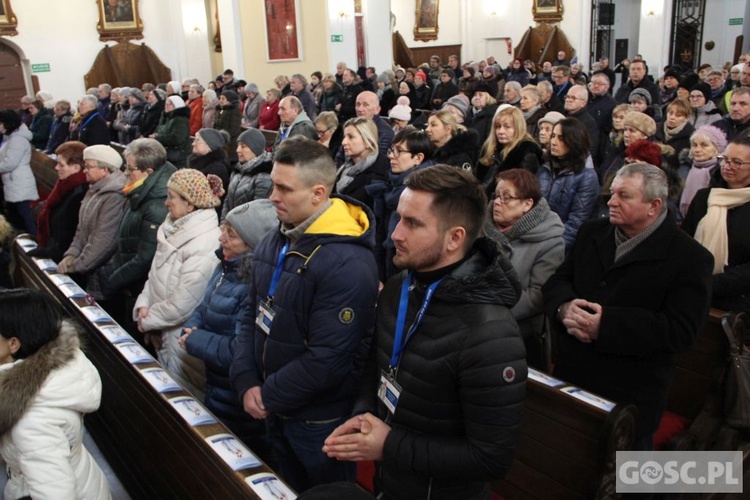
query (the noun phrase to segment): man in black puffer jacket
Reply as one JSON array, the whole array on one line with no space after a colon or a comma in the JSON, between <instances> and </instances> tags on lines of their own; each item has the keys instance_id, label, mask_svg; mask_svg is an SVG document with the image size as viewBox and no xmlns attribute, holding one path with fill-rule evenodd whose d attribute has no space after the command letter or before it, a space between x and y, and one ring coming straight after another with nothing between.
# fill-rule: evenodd
<instances>
[{"instance_id":1,"label":"man in black puffer jacket","mask_svg":"<svg viewBox=\"0 0 750 500\"><path fill-rule=\"evenodd\" d=\"M443 165L417 171L409 176L397 210L402 218L392 235L396 248L395 265L407 270L389 279L378 299L375 342L363 378L362 394L354 408L355 416L337 429L326 441L324 452L340 460L376 460L378 464L374 487L386 498L490 498L490 481L503 477L511 464L520 432L520 422L527 372L523 343L510 309L520 297L520 283L511 265L488 239L478 237L487 202L482 189L470 172Z\"/></svg>"}]
</instances>

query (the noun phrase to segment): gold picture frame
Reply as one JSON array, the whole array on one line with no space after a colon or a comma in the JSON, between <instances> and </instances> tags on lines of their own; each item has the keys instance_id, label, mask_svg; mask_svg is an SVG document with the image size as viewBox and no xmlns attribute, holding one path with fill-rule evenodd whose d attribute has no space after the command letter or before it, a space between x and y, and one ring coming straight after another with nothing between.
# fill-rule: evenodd
<instances>
[{"instance_id":1,"label":"gold picture frame","mask_svg":"<svg viewBox=\"0 0 750 500\"><path fill-rule=\"evenodd\" d=\"M415 15L414 41L424 41L437 40L439 29L438 23L439 11L439 0L417 0Z\"/></svg>"},{"instance_id":2,"label":"gold picture frame","mask_svg":"<svg viewBox=\"0 0 750 500\"><path fill-rule=\"evenodd\" d=\"M0 36L14 36L18 34L17 27L17 19L12 9L10 0L0 0Z\"/></svg>"},{"instance_id":3,"label":"gold picture frame","mask_svg":"<svg viewBox=\"0 0 750 500\"><path fill-rule=\"evenodd\" d=\"M133 39L143 39L143 25L139 13L138 4L140 0L96 0L98 6L99 16L99 20L97 26L101 41L107 41L112 40L123 41Z\"/></svg>"},{"instance_id":4,"label":"gold picture frame","mask_svg":"<svg viewBox=\"0 0 750 500\"><path fill-rule=\"evenodd\" d=\"M562 0L534 0L532 10L534 21L539 22L557 22L562 20L564 10Z\"/></svg>"}]
</instances>

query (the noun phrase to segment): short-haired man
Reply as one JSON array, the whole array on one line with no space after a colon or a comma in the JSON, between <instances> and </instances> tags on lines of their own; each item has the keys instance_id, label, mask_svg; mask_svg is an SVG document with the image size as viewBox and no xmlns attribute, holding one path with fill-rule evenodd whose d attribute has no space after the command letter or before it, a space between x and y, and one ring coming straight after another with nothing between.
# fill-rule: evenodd
<instances>
[{"instance_id":1,"label":"short-haired man","mask_svg":"<svg viewBox=\"0 0 750 500\"><path fill-rule=\"evenodd\" d=\"M304 110L310 120L314 121L317 115L317 105L314 96L307 87L308 83L307 79L301 74L293 74L290 80L290 89L293 95L299 99L302 104Z\"/></svg>"},{"instance_id":2,"label":"short-haired man","mask_svg":"<svg viewBox=\"0 0 750 500\"><path fill-rule=\"evenodd\" d=\"M659 168L643 163L632 163L620 169L612 182L608 219L597 219L582 225L569 257L543 287L545 308L557 340L556 376L617 402L635 403L639 413L636 425L636 449L652 449L651 440L665 406L669 380L675 353L688 349L707 316L710 298L710 284L713 262L711 254L678 228L667 210L668 184L666 174Z\"/></svg>"},{"instance_id":3,"label":"short-haired man","mask_svg":"<svg viewBox=\"0 0 750 500\"><path fill-rule=\"evenodd\" d=\"M353 69L348 68L344 70L342 78L343 83L342 88L342 95L340 104L337 104L337 108L339 117L339 122L343 123L347 120L356 116L356 97L364 90L359 82L359 77Z\"/></svg>"},{"instance_id":4,"label":"short-haired man","mask_svg":"<svg viewBox=\"0 0 750 500\"><path fill-rule=\"evenodd\" d=\"M322 451L324 439L350 416L373 331L378 284L377 266L373 254L375 223L372 213L360 202L330 196L337 171L327 148L316 141L295 137L284 142L275 154L271 178L274 187L270 197L282 226L267 235L255 250L252 265L253 272L249 288L247 313L243 319L230 372L232 382L248 413L256 419L265 419L271 444L279 459L278 473L296 490L301 492L316 484L355 480L355 465L327 457Z\"/></svg>"},{"instance_id":5,"label":"short-haired man","mask_svg":"<svg viewBox=\"0 0 750 500\"><path fill-rule=\"evenodd\" d=\"M336 65L336 70L335 77L337 82L340 86L344 86L343 77L344 72L347 68L347 64L344 62L338 62Z\"/></svg>"},{"instance_id":6,"label":"short-haired man","mask_svg":"<svg viewBox=\"0 0 750 500\"><path fill-rule=\"evenodd\" d=\"M570 67L571 63L570 59L567 58L567 54L564 50L560 50L557 54L557 59L553 62L554 66L565 66Z\"/></svg>"},{"instance_id":7,"label":"short-haired man","mask_svg":"<svg viewBox=\"0 0 750 500\"><path fill-rule=\"evenodd\" d=\"M486 238L479 237L487 203L483 189L471 173L441 164L409 174L397 208L400 220L392 234L396 250L394 263L405 271L389 279L378 298L375 340L363 379L362 392L352 417L326 440L324 451L339 460L376 460L378 464L376 487L387 498L483 498L489 494L489 481L502 477L511 465L518 437L527 368L522 340L509 310L519 298L519 284L510 264Z\"/></svg>"},{"instance_id":8,"label":"short-haired man","mask_svg":"<svg viewBox=\"0 0 750 500\"><path fill-rule=\"evenodd\" d=\"M564 105L554 92L554 87L551 81L544 80L539 82L537 85L540 91L541 95L540 103L547 112L554 111L562 114L564 111Z\"/></svg>"},{"instance_id":9,"label":"short-haired man","mask_svg":"<svg viewBox=\"0 0 750 500\"><path fill-rule=\"evenodd\" d=\"M98 85L98 99L97 110L101 116L105 119L106 123L111 121L110 114L111 96L112 86L106 83Z\"/></svg>"},{"instance_id":10,"label":"short-haired man","mask_svg":"<svg viewBox=\"0 0 750 500\"><path fill-rule=\"evenodd\" d=\"M659 88L648 76L648 67L645 61L641 60L635 60L630 63L629 70L629 80L619 88L615 95L615 100L618 104L627 103L631 92L637 88L642 88L646 90L651 94L651 103L659 103L661 98Z\"/></svg>"},{"instance_id":11,"label":"short-haired man","mask_svg":"<svg viewBox=\"0 0 750 500\"><path fill-rule=\"evenodd\" d=\"M608 91L611 96L613 93L613 88L615 83L616 75L614 71L611 67L609 63L609 59L606 57L602 57L599 62L600 62L600 67L599 72L604 73L607 77L610 85Z\"/></svg>"},{"instance_id":12,"label":"short-haired man","mask_svg":"<svg viewBox=\"0 0 750 500\"><path fill-rule=\"evenodd\" d=\"M728 140L732 140L736 137L746 137L750 136L750 87L743 86L733 89L730 101L729 117L714 123L714 125L721 129L726 135Z\"/></svg>"},{"instance_id":13,"label":"short-haired man","mask_svg":"<svg viewBox=\"0 0 750 500\"><path fill-rule=\"evenodd\" d=\"M611 129L612 121L611 116L616 103L611 94L611 84L608 76L605 72L601 71L592 75L589 85L589 91L591 96L588 103L588 111L597 124L601 136L607 135Z\"/></svg>"},{"instance_id":14,"label":"short-haired man","mask_svg":"<svg viewBox=\"0 0 750 500\"><path fill-rule=\"evenodd\" d=\"M552 73L552 78L555 95L562 101L564 101L566 96L572 85L570 78L570 68L567 66L554 66Z\"/></svg>"},{"instance_id":15,"label":"short-haired man","mask_svg":"<svg viewBox=\"0 0 750 500\"><path fill-rule=\"evenodd\" d=\"M300 135L316 141L318 136L314 124L307 115L304 110L302 104L298 98L294 96L287 96L280 100L278 112L281 123L279 131L272 149L275 152L281 142L289 138Z\"/></svg>"},{"instance_id":16,"label":"short-haired man","mask_svg":"<svg viewBox=\"0 0 750 500\"><path fill-rule=\"evenodd\" d=\"M503 102L510 105L520 108L521 96L521 90L522 88L520 83L516 81L510 81L505 84L503 92Z\"/></svg>"},{"instance_id":17,"label":"short-haired man","mask_svg":"<svg viewBox=\"0 0 750 500\"><path fill-rule=\"evenodd\" d=\"M565 99L565 115L578 120L585 126L588 132L590 141L590 149L592 157L596 158L599 147L600 132L597 123L588 111L588 91L584 85L574 85L569 91Z\"/></svg>"}]
</instances>

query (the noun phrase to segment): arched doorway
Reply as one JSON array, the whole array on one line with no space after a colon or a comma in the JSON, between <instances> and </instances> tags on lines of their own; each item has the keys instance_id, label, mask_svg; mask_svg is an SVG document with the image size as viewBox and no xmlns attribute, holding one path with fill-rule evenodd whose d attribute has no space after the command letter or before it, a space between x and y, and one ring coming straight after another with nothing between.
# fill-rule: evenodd
<instances>
[{"instance_id":1,"label":"arched doorway","mask_svg":"<svg viewBox=\"0 0 750 500\"><path fill-rule=\"evenodd\" d=\"M27 94L23 66L21 57L14 48L0 38L0 109L19 109L20 98Z\"/></svg>"}]
</instances>

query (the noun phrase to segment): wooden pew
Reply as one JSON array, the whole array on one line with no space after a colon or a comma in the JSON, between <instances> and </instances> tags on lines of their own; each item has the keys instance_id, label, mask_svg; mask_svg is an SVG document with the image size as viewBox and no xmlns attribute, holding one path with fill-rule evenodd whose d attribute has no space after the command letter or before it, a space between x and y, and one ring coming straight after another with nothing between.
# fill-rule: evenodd
<instances>
[{"instance_id":1,"label":"wooden pew","mask_svg":"<svg viewBox=\"0 0 750 500\"><path fill-rule=\"evenodd\" d=\"M31 168L37 183L37 188L41 199L46 199L54 186L58 178L55 168L57 162L51 158L47 154L33 148L30 162Z\"/></svg>"},{"instance_id":2,"label":"wooden pew","mask_svg":"<svg viewBox=\"0 0 750 500\"><path fill-rule=\"evenodd\" d=\"M615 451L630 449L633 442L636 413L633 405L618 405L591 394L590 402L575 398L570 392L581 395L580 390L564 382L530 369L523 411L521 434L514 461L505 478L493 483L493 491L507 499L551 498L558 499L600 498L615 496ZM603 410L602 404L612 408Z\"/></svg>"},{"instance_id":3,"label":"wooden pew","mask_svg":"<svg viewBox=\"0 0 750 500\"><path fill-rule=\"evenodd\" d=\"M277 131L263 129L259 129L263 135L265 139L266 143L266 149L270 151L274 144L278 135Z\"/></svg>"},{"instance_id":4,"label":"wooden pew","mask_svg":"<svg viewBox=\"0 0 750 500\"><path fill-rule=\"evenodd\" d=\"M75 319L82 327L86 354L98 369L103 383L102 403L98 411L85 417L87 428L118 477L133 498L260 498L246 481L248 477L260 473L274 473L265 464L236 470L212 448L206 439L217 434L232 434L220 422L204 425L190 425L167 399L177 396L190 396L185 390L160 394L147 380L142 369L161 367L154 361L143 363L131 363L82 311L81 307L87 304L86 298L68 298L52 280L52 272L43 272L19 245L23 235L14 243L12 252L15 263L15 284L43 290L60 304L66 314Z\"/></svg>"}]
</instances>

